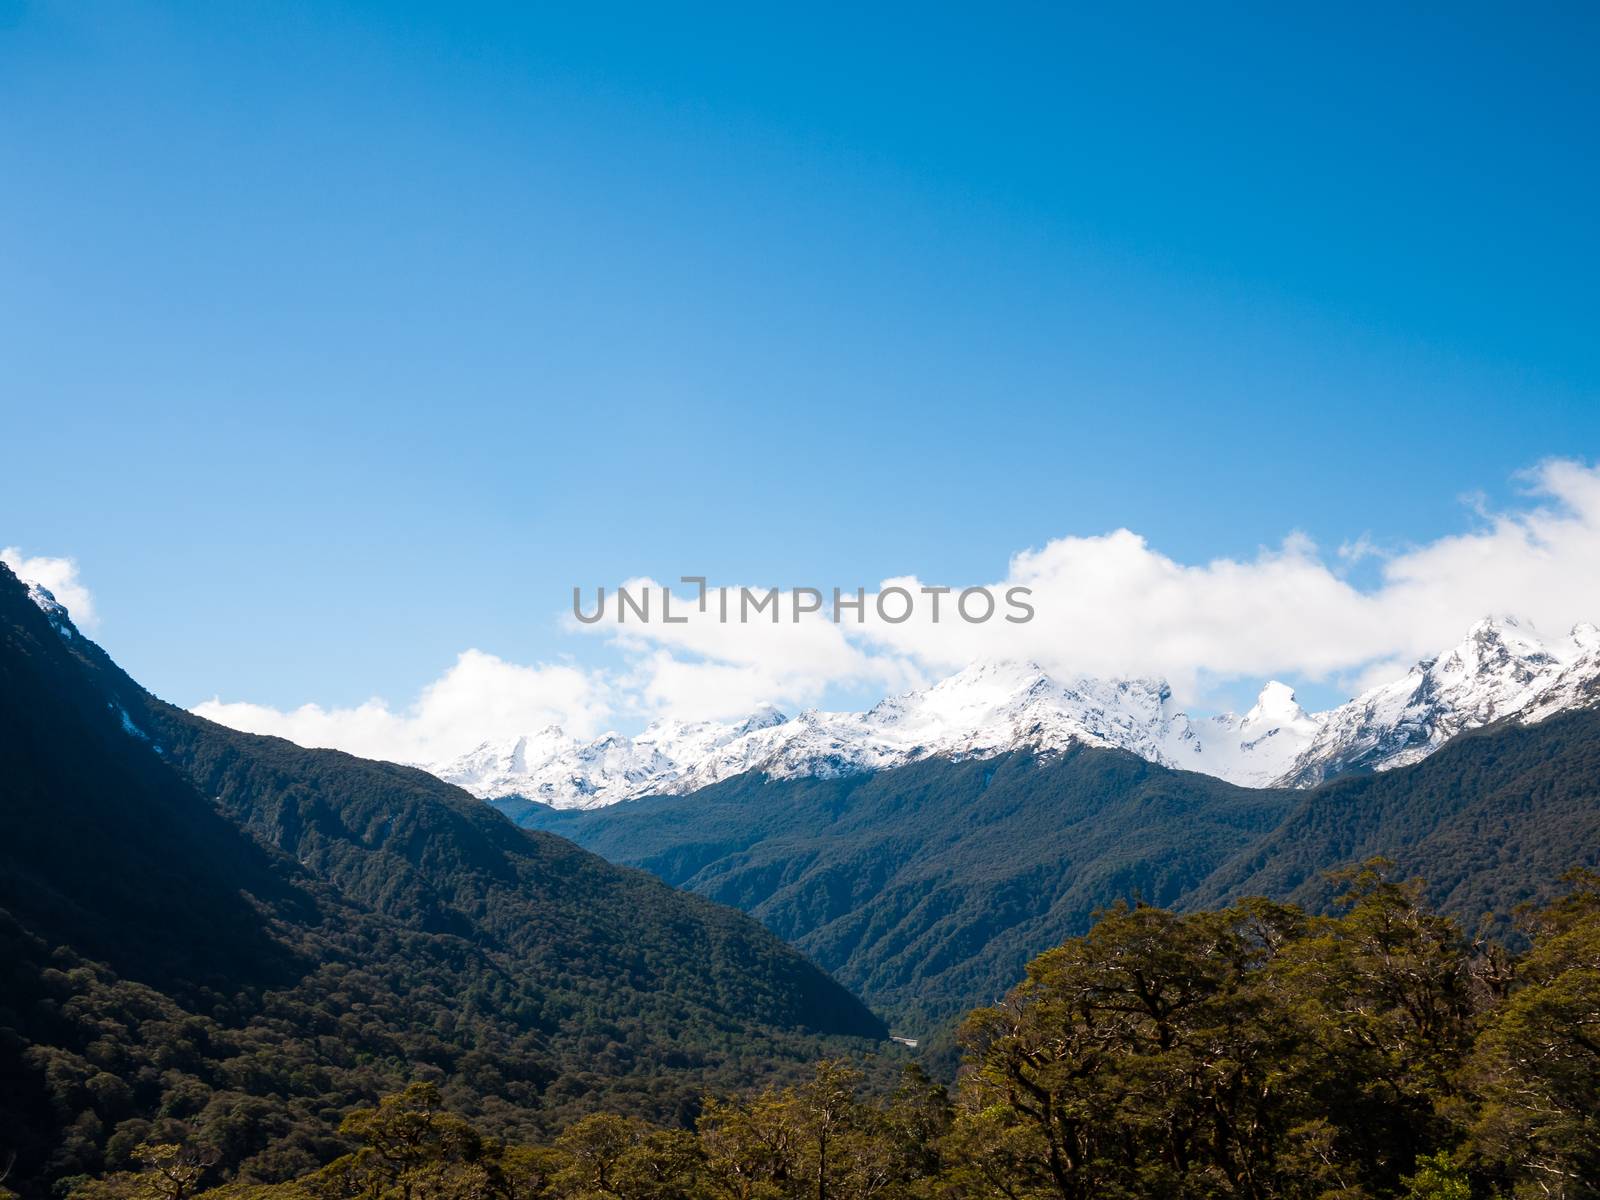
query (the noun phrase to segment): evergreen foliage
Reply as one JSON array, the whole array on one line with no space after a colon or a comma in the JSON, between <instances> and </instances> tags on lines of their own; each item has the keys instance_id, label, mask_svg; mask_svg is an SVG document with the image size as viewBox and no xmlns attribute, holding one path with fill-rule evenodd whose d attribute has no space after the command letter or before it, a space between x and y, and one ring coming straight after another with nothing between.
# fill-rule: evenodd
<instances>
[{"instance_id":1,"label":"evergreen foliage","mask_svg":"<svg viewBox=\"0 0 1600 1200\"><path fill-rule=\"evenodd\" d=\"M148 696L70 626L58 631L0 567L0 1151L16 1150L14 1178L36 1196L50 1181L134 1167L152 1148L199 1138L218 1156L217 1169L266 1180L287 1178L333 1156L343 1115L417 1078L436 1086L445 1104L491 1133L530 1139L601 1107L669 1121L690 1120L705 1090L793 1074L821 1054L882 1043L883 1025L843 988L748 917L673 890L643 872L615 867L555 836L519 830L478 801L419 771L222 729Z\"/></svg>"},{"instance_id":2,"label":"evergreen foliage","mask_svg":"<svg viewBox=\"0 0 1600 1200\"><path fill-rule=\"evenodd\" d=\"M694 1123L661 1125L611 1111L587 1115L536 1146L507 1145L450 1111L437 1087L421 1082L347 1117L338 1131L347 1148L323 1167L275 1187L223 1179L203 1141L140 1147L137 1168L76 1187L75 1200L435 1200L1462 1200L1591 1200L1600 1195L1596 1112L1600 1105L1600 875L1574 876L1570 895L1525 917L1532 948L1518 958L1468 937L1424 902L1422 886L1389 879L1386 863L1340 873L1337 917L1261 900L1189 914L1145 906L1114 905L1085 934L1039 956L1002 1003L972 1013L961 1029L967 1064L952 1095L911 1066L893 1090L868 1088L850 1063L825 1059L803 1081L707 1099Z\"/></svg>"},{"instance_id":3,"label":"evergreen foliage","mask_svg":"<svg viewBox=\"0 0 1600 1200\"><path fill-rule=\"evenodd\" d=\"M1165 905L1178 904L1227 858L1269 830L1293 804L1293 793L1241 789L1209 777L1173 772L1124 753L1079 748L1047 761L1019 753L986 760L928 760L876 775L775 781L758 775L740 776L688 796L650 798L585 813L538 812L539 820L613 861L644 867L675 885L750 912L912 1033L922 1036L1006 991L1034 953L1088 927L1096 910L1120 897Z\"/></svg>"}]
</instances>

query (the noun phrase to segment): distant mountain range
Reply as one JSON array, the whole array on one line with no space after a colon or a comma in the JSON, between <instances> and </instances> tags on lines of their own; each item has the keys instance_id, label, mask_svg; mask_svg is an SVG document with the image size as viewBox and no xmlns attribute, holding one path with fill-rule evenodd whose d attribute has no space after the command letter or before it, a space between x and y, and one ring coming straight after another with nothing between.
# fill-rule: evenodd
<instances>
[{"instance_id":1,"label":"distant mountain range","mask_svg":"<svg viewBox=\"0 0 1600 1200\"><path fill-rule=\"evenodd\" d=\"M1459 735L1421 763L1352 775L1308 788L1246 788L1198 773L1172 770L1122 750L1076 744L1046 755L1024 748L982 758L929 758L879 772L779 779L751 771L690 794L647 797L590 810L561 810L515 798L492 802L520 823L561 833L615 862L641 866L676 885L746 910L828 969L907 1033L937 1040L957 1016L1004 993L1030 957L1089 928L1095 911L1120 899L1180 908L1208 907L1258 893L1326 910L1334 900L1324 873L1378 855L1394 860L1402 877L1422 876L1434 900L1471 930L1486 919L1505 936L1516 904L1549 898L1560 874L1573 867L1600 867L1600 710L1585 707L1530 724L1505 722Z\"/></svg>"},{"instance_id":2,"label":"distant mountain range","mask_svg":"<svg viewBox=\"0 0 1600 1200\"><path fill-rule=\"evenodd\" d=\"M1415 665L1408 674L1324 713L1307 714L1286 685L1270 681L1248 713L1194 719L1175 709L1169 687L1162 680L1056 680L1031 663L981 662L927 689L889 698L863 713L805 712L791 719L768 707L735 724L659 722L633 738L611 732L590 742L568 737L558 728L480 746L453 760L425 765L432 773L485 799L518 797L560 809L590 809L653 794L685 794L749 771L775 779L830 778L881 771L926 758L981 758L1021 750L1050 755L1074 746L1123 749L1165 767L1201 772L1245 786L1307 787L1340 775L1385 770L1422 760L1456 735L1509 717L1529 722L1600 699L1600 630L1585 623L1561 639L1546 641L1513 616L1477 622L1458 646Z\"/></svg>"},{"instance_id":3,"label":"distant mountain range","mask_svg":"<svg viewBox=\"0 0 1600 1200\"><path fill-rule=\"evenodd\" d=\"M979 663L927 689L886 700L863 713L806 713L789 720L767 710L738 725L657 725L638 737L578 743L549 731L541 742L482 748L473 764L443 768L520 824L560 832L613 861L645 867L673 884L744 909L819 962L881 1012L923 1034L1006 989L1030 956L1089 927L1094 910L1120 898L1181 907L1259 892L1325 907L1324 872L1378 854L1428 879L1439 902L1469 925L1488 914L1505 933L1511 909L1574 865L1600 865L1600 632L1587 624L1550 643L1513 617L1480 620L1458 646L1326 713L1306 714L1283 684L1268 684L1249 713L1195 721L1172 709L1169 689L1158 681L1055 681L1033 664Z\"/></svg>"}]
</instances>

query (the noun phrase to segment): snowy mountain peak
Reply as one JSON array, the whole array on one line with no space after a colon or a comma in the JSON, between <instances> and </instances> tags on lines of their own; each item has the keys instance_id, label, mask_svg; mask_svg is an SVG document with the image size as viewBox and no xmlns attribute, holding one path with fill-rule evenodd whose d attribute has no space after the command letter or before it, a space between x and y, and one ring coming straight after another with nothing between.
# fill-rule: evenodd
<instances>
[{"instance_id":1,"label":"snowy mountain peak","mask_svg":"<svg viewBox=\"0 0 1600 1200\"><path fill-rule=\"evenodd\" d=\"M1289 786L1308 786L1341 773L1387 769L1421 760L1459 733L1505 719L1536 720L1567 707L1587 703L1600 673L1600 636L1590 624L1575 626L1569 637L1547 644L1529 620L1503 614L1477 621L1458 645L1434 658L1421 660L1402 678L1370 690L1325 715L1320 733L1279 780Z\"/></svg>"},{"instance_id":2,"label":"snowy mountain peak","mask_svg":"<svg viewBox=\"0 0 1600 1200\"><path fill-rule=\"evenodd\" d=\"M774 707L764 705L737 723L657 721L633 738L610 730L588 741L566 735L559 726L551 725L533 734L481 745L445 763L423 765L434 774L485 798L519 795L559 807L596 807L655 791L669 791L677 781L711 764L728 744L782 724L788 719Z\"/></svg>"},{"instance_id":3,"label":"snowy mountain peak","mask_svg":"<svg viewBox=\"0 0 1600 1200\"><path fill-rule=\"evenodd\" d=\"M1305 720L1308 716L1297 700L1294 690L1286 684L1274 680L1267 683L1260 692L1256 702L1242 720L1243 727L1253 729L1268 728Z\"/></svg>"},{"instance_id":4,"label":"snowy mountain peak","mask_svg":"<svg viewBox=\"0 0 1600 1200\"><path fill-rule=\"evenodd\" d=\"M1525 670L1529 664L1539 664L1556 661L1552 650L1538 636L1531 624L1511 615L1486 618L1474 624L1463 641L1445 656L1445 662L1459 664L1459 669L1474 671Z\"/></svg>"},{"instance_id":5,"label":"snowy mountain peak","mask_svg":"<svg viewBox=\"0 0 1600 1200\"><path fill-rule=\"evenodd\" d=\"M65 607L57 601L53 593L42 585L34 582L26 582L27 593L30 600L46 614L51 616L66 615Z\"/></svg>"},{"instance_id":6,"label":"snowy mountain peak","mask_svg":"<svg viewBox=\"0 0 1600 1200\"><path fill-rule=\"evenodd\" d=\"M770 704L763 704L746 719L735 726L736 732L744 734L781 724L788 720L787 716L776 707Z\"/></svg>"},{"instance_id":7,"label":"snowy mountain peak","mask_svg":"<svg viewBox=\"0 0 1600 1200\"><path fill-rule=\"evenodd\" d=\"M1307 714L1287 683L1268 681L1247 713L1195 719L1173 710L1172 691L1162 679L1055 679L1035 661L979 661L926 688L888 697L862 713L807 710L792 718L767 705L733 723L658 721L631 738L612 731L585 742L552 728L501 743L487 743L432 771L486 798L521 796L560 807L595 807L648 794L687 792L751 770L774 777L833 776L886 769L928 757L985 757L1020 748L1051 755L1077 745L1124 749L1161 765L1215 775L1247 786L1309 786L1339 773L1386 769L1423 758L1459 732L1506 718L1535 721L1565 708L1600 702L1600 629L1578 625L1568 637L1546 644L1526 619L1493 615L1474 624L1459 644L1327 713Z\"/></svg>"},{"instance_id":8,"label":"snowy mountain peak","mask_svg":"<svg viewBox=\"0 0 1600 1200\"><path fill-rule=\"evenodd\" d=\"M1040 665L1031 661L1003 660L985 660L971 664L920 693L908 693L907 696L927 696L932 704L955 699L957 703L994 703L1021 698L1053 685L1051 679Z\"/></svg>"},{"instance_id":9,"label":"snowy mountain peak","mask_svg":"<svg viewBox=\"0 0 1600 1200\"><path fill-rule=\"evenodd\" d=\"M1036 662L983 660L927 688L888 697L861 714L807 710L790 719L770 707L734 724L658 722L630 740L611 733L585 744L569 739L536 762L528 739L522 751L485 746L435 769L436 774L486 797L518 795L563 807L592 807L646 794L686 792L747 771L759 770L772 777L831 776L885 769L927 757L985 757L1021 747L1049 754L1077 745L1122 748L1169 766L1195 767L1194 756L1205 746L1229 740L1230 732L1220 727L1202 740L1183 714L1170 712L1171 690L1163 680L1055 680ZM1281 770L1280 754L1263 771ZM1235 744L1227 754L1248 754Z\"/></svg>"},{"instance_id":10,"label":"snowy mountain peak","mask_svg":"<svg viewBox=\"0 0 1600 1200\"><path fill-rule=\"evenodd\" d=\"M73 627L67 608L59 602L51 591L39 583L24 580L29 598L45 615L56 632L64 638L70 639L73 635Z\"/></svg>"},{"instance_id":11,"label":"snowy mountain peak","mask_svg":"<svg viewBox=\"0 0 1600 1200\"><path fill-rule=\"evenodd\" d=\"M1475 622L1468 630L1466 640L1471 640L1485 634L1496 636L1508 634L1513 637L1521 637L1537 644L1537 638L1532 633L1532 623L1525 618L1513 613L1491 613Z\"/></svg>"}]
</instances>

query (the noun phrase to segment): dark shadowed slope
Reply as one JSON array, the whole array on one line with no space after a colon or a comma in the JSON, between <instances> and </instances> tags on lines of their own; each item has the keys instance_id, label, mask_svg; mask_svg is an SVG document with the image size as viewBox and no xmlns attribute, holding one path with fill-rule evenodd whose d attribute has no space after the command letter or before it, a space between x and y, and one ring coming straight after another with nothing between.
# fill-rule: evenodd
<instances>
[{"instance_id":1,"label":"dark shadowed slope","mask_svg":"<svg viewBox=\"0 0 1600 1200\"><path fill-rule=\"evenodd\" d=\"M453 1102L508 1130L533 1130L597 1104L681 1117L706 1087L740 1086L884 1029L848 992L749 918L605 861L554 836L520 830L476 800L421 772L224 730L148 696L59 613L47 617L0 566L0 895L5 984L0 997L0 1075L19 1081L0 1096L0 1123L20 1153L24 1181L116 1165L144 1137L183 1134L220 1144L225 1165L269 1175L302 1168L325 1151L341 1110L419 1074L441 1081Z\"/></svg>"}]
</instances>

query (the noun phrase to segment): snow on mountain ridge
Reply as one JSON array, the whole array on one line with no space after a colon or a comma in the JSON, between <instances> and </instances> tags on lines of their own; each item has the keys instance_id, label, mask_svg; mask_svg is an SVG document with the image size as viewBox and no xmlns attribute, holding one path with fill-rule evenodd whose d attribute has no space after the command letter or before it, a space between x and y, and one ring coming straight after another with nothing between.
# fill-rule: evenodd
<instances>
[{"instance_id":1,"label":"snow on mountain ridge","mask_svg":"<svg viewBox=\"0 0 1600 1200\"><path fill-rule=\"evenodd\" d=\"M1286 786L1311 786L1335 775L1362 770L1384 770L1420 761L1457 734L1510 717L1534 721L1562 710L1594 701L1592 686L1600 679L1600 634L1589 624L1575 626L1567 638L1546 644L1530 625L1512 616L1491 616L1476 622L1460 644L1438 657L1420 661L1404 677L1372 689L1326 714L1322 730L1278 781Z\"/></svg>"},{"instance_id":2,"label":"snow on mountain ridge","mask_svg":"<svg viewBox=\"0 0 1600 1200\"><path fill-rule=\"evenodd\" d=\"M1266 711L1300 711L1287 687L1275 683L1247 718L1219 718L1198 733L1186 715L1172 711L1171 689L1161 680L1080 680L1061 685L1034 662L980 662L926 689L888 697L863 713L806 711L789 720L769 709L737 725L658 723L631 740L611 732L589 743L563 737L536 763L527 737L508 744L486 744L433 771L487 799L516 794L564 808L596 807L648 793L685 793L746 771L759 770L774 778L839 775L882 770L927 757L987 757L1020 747L1053 754L1074 745L1123 748L1172 768L1204 769L1199 754L1224 755L1219 746ZM1232 747L1230 759L1248 755L1250 750ZM1275 755L1265 770L1275 772L1281 765Z\"/></svg>"},{"instance_id":3,"label":"snow on mountain ridge","mask_svg":"<svg viewBox=\"0 0 1600 1200\"><path fill-rule=\"evenodd\" d=\"M1195 719L1175 709L1167 683L1153 679L1056 681L1035 662L981 661L923 690L888 697L862 713L808 710L790 719L768 707L735 724L658 722L631 739L612 732L586 743L551 728L510 743L486 744L432 771L486 799L517 795L563 808L591 808L653 793L684 793L754 769L776 778L874 772L929 757L986 757L1021 748L1052 755L1075 745L1120 748L1167 767L1205 772L1246 786L1309 786L1338 773L1384 769L1417 761L1460 732L1509 717L1533 721L1570 707L1600 702L1600 628L1583 624L1561 641L1547 645L1524 621L1495 616L1476 623L1457 647L1419 663L1405 676L1324 713L1307 714L1286 684L1271 680L1248 712Z\"/></svg>"},{"instance_id":4,"label":"snow on mountain ridge","mask_svg":"<svg viewBox=\"0 0 1600 1200\"><path fill-rule=\"evenodd\" d=\"M58 634L70 640L73 635L73 626L67 609L47 587L30 580L22 580L26 587L29 598L45 615Z\"/></svg>"},{"instance_id":5,"label":"snow on mountain ridge","mask_svg":"<svg viewBox=\"0 0 1600 1200\"><path fill-rule=\"evenodd\" d=\"M1373 688L1328 712L1307 714L1286 684L1269 680L1244 716L1229 713L1197 720L1172 709L1171 689L1160 679L1081 679L1063 685L1035 662L978 662L926 689L885 698L864 713L803 712L793 719L765 705L738 723L658 721L631 738L612 731L586 743L553 726L507 741L485 742L449 762L417 765L485 799L520 796L562 808L594 808L652 793L685 793L754 769L776 778L874 772L929 757L985 757L1024 748L1049 755L1079 745L1124 749L1163 766L1210 774L1246 786L1309 787L1340 774L1386 770L1420 761L1458 734L1504 719L1532 723L1569 709L1600 704L1600 627L1584 621L1556 642L1544 642L1530 623L1508 614L1478 620L1459 644L1437 657L1420 660L1404 677ZM28 595L64 639L75 635L67 610L46 587L27 580Z\"/></svg>"}]
</instances>

